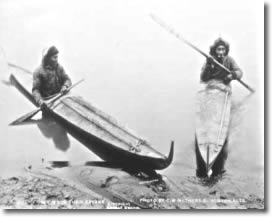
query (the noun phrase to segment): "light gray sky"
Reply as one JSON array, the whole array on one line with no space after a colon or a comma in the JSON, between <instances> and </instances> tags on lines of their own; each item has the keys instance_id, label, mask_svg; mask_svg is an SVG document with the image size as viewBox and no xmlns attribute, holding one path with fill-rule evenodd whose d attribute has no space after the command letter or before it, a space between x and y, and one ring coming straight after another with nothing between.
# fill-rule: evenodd
<instances>
[{"instance_id":1,"label":"light gray sky","mask_svg":"<svg viewBox=\"0 0 272 217\"><path fill-rule=\"evenodd\" d=\"M85 68L99 62L103 64L109 59L111 65L121 61L135 64L148 59L151 64L161 59L169 63L180 62L185 66L192 61L203 62L202 58L189 48L182 44L158 26L150 19L149 14L154 13L170 24L185 37L207 51L211 43L220 35L231 43L231 53L244 68L249 67L257 60L262 60L259 53L263 53L260 45L263 40L263 4L257 3L259 1L231 1L161 0L115 0L111 1L105 0L79 0L75 1L55 0L40 1L34 0L0 0L0 27L1 31L0 42L7 55L8 59L29 68L35 68L40 59L42 49L53 44L61 50L63 56L62 60L71 70L75 74L82 70L76 66L79 62ZM200 67L196 66L196 70Z\"/></svg>"}]
</instances>

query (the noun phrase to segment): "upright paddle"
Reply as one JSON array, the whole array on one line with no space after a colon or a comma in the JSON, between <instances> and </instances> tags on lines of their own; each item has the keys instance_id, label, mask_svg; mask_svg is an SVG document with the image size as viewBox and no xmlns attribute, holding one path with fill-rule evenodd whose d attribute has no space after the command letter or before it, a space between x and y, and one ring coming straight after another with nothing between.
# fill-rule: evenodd
<instances>
[{"instance_id":1,"label":"upright paddle","mask_svg":"<svg viewBox=\"0 0 272 217\"><path fill-rule=\"evenodd\" d=\"M22 116L11 123L8 125L17 125L29 119L39 112L40 110L41 112L41 107L38 108ZM68 88L66 92L57 94L57 95L50 100L46 103L46 106L50 107L53 103L62 97L66 95L69 91L80 83L84 81L84 79L82 79L80 80Z\"/></svg>"},{"instance_id":2,"label":"upright paddle","mask_svg":"<svg viewBox=\"0 0 272 217\"><path fill-rule=\"evenodd\" d=\"M149 16L158 24L170 33L174 35L174 36L188 45L192 48L197 51L201 54L207 58L209 58L218 66L223 69L226 73L231 74L233 73L227 68L216 60L211 56L205 53L198 48L187 40L185 39L171 27L163 22L163 21L156 16L152 14ZM240 79L235 79L239 82L251 92L254 93L255 91L255 90L245 83Z\"/></svg>"}]
</instances>

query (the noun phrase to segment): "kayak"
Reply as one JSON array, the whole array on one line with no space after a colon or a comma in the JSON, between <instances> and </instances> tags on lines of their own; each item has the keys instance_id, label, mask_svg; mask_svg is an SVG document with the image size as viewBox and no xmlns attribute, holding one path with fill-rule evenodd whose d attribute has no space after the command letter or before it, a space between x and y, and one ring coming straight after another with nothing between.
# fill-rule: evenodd
<instances>
[{"instance_id":1,"label":"kayak","mask_svg":"<svg viewBox=\"0 0 272 217\"><path fill-rule=\"evenodd\" d=\"M196 144L201 157L204 163L205 163L206 173L209 177L212 173L212 167L215 163L227 140L228 136L230 122L231 102L231 87L220 82L215 80L211 80L207 85L205 89L198 92L197 96L196 105Z\"/></svg>"},{"instance_id":2,"label":"kayak","mask_svg":"<svg viewBox=\"0 0 272 217\"><path fill-rule=\"evenodd\" d=\"M87 148L104 160L116 164L132 169L147 170L158 170L167 168L172 163L174 148L174 142L172 141L169 153L167 157L156 150L146 141L119 123L114 118L103 112L79 96L69 93L57 101L45 111L47 115L53 118L58 123L63 126L66 131L80 142ZM38 106L33 97L31 92L32 84L32 74L26 70L13 64L9 64L10 77L10 81L33 105Z\"/></svg>"}]
</instances>

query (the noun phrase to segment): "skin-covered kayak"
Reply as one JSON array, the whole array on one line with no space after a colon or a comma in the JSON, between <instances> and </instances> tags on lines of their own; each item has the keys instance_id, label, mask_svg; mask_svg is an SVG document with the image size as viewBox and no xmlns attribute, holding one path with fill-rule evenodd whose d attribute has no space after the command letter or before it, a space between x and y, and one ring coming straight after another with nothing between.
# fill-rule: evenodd
<instances>
[{"instance_id":1,"label":"skin-covered kayak","mask_svg":"<svg viewBox=\"0 0 272 217\"><path fill-rule=\"evenodd\" d=\"M167 157L162 154L153 148L151 146L148 142L136 135L128 129L121 125L113 118L98 109L86 101L81 97L72 95L72 93L68 93L67 95L58 100L44 112L65 128L65 130L84 145L86 147L104 160L110 162L132 169L149 171L154 170L166 169L171 163L173 159L174 145L172 141L169 153ZM38 106L31 94L32 80L32 73L13 64L9 64L10 78L10 82L31 102L36 106Z\"/></svg>"},{"instance_id":2,"label":"skin-covered kayak","mask_svg":"<svg viewBox=\"0 0 272 217\"><path fill-rule=\"evenodd\" d=\"M206 88L198 92L197 96L196 105L196 145L204 163L205 163L206 173L209 177L212 173L212 168L225 144L228 137L229 127L230 122L231 102L231 87L220 82L215 80L210 80L207 84Z\"/></svg>"}]
</instances>

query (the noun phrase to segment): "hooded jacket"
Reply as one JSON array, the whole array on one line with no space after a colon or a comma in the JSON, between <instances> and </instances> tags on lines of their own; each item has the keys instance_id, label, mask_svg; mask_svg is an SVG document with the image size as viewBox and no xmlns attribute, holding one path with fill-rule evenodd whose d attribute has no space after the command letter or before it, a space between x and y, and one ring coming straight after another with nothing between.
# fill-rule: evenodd
<instances>
[{"instance_id":1,"label":"hooded jacket","mask_svg":"<svg viewBox=\"0 0 272 217\"><path fill-rule=\"evenodd\" d=\"M210 48L210 55L214 58L216 59L216 48L220 45L221 45L225 46L226 50L226 55L223 59L222 64L232 72L233 72L236 77L240 79L241 78L243 73L242 72L240 68L237 64L233 58L228 55L229 51L229 43L220 38L218 38ZM206 82L212 79L218 80L224 82L225 79L228 74L220 67L212 63L208 62L206 62L203 66L201 72L201 80L202 82Z\"/></svg>"},{"instance_id":2,"label":"hooded jacket","mask_svg":"<svg viewBox=\"0 0 272 217\"><path fill-rule=\"evenodd\" d=\"M58 93L61 91L62 87L66 86L67 88L71 86L71 80L67 74L66 73L63 67L59 64L58 63L55 67L51 66L46 60L50 57L47 55L45 55L42 60L42 64L34 71L33 78L33 82L32 93L35 100L35 101L39 103L41 99L45 98Z\"/></svg>"}]
</instances>

